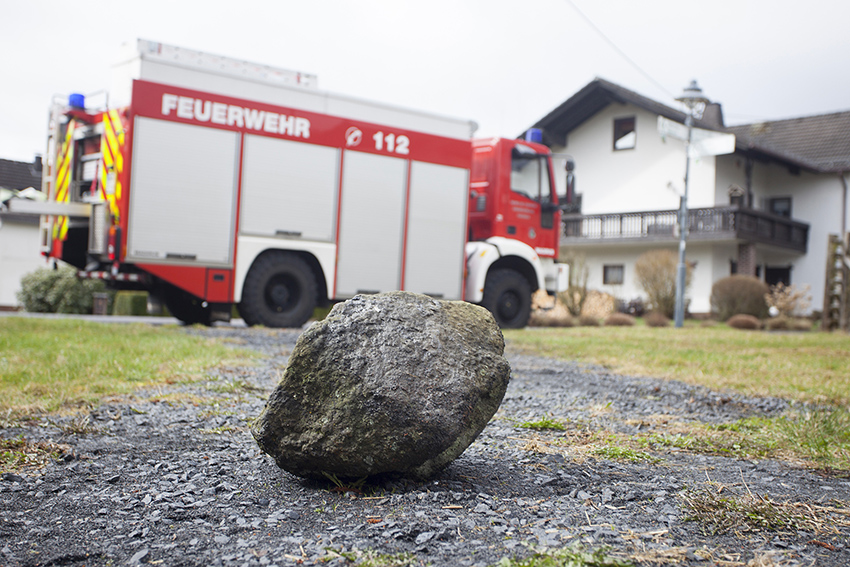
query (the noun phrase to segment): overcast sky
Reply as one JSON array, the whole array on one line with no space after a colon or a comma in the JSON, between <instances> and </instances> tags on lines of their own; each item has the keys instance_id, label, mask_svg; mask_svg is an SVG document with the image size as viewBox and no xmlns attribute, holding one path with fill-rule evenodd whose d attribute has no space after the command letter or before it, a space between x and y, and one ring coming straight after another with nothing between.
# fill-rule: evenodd
<instances>
[{"instance_id":1,"label":"overcast sky","mask_svg":"<svg viewBox=\"0 0 850 567\"><path fill-rule=\"evenodd\" d=\"M241 0L234 2L51 0L0 0L0 158L28 161L44 150L48 107L53 94L90 93L107 88L117 46L141 38L318 75L319 89L477 121L480 136L515 136L598 76L670 105L692 79L697 79L707 97L722 104L727 124L796 117L850 109L850 2L835 0L714 0L710 1L672 0Z\"/></svg>"}]
</instances>

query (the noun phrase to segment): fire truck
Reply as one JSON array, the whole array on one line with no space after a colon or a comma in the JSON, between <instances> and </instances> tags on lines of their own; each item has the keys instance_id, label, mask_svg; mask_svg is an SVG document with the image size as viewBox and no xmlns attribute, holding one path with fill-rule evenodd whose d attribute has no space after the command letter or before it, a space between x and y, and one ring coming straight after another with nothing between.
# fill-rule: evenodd
<instances>
[{"instance_id":1,"label":"fire truck","mask_svg":"<svg viewBox=\"0 0 850 567\"><path fill-rule=\"evenodd\" d=\"M314 76L139 39L125 46L115 67L107 102L96 106L77 93L52 104L43 188L49 200L40 207L42 254L77 267L79 277L103 279L117 289L143 289L162 301L174 316L187 324L229 321L235 304L246 324L280 327L302 326L319 306L360 295L402 289L444 299L460 299L486 306L504 328L523 327L529 319L532 294L538 290L557 291L566 286L567 266L557 262L561 213L550 151L532 139L472 139L475 123L319 91Z\"/></svg>"}]
</instances>

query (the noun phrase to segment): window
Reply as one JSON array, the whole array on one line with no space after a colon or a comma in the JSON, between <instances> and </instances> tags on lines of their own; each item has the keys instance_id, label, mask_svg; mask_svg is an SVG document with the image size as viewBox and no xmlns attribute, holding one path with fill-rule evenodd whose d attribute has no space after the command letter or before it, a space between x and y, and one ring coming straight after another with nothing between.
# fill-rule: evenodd
<instances>
[{"instance_id":1,"label":"window","mask_svg":"<svg viewBox=\"0 0 850 567\"><path fill-rule=\"evenodd\" d=\"M624 281L624 266L621 264L617 265L603 265L603 284L610 285L621 285Z\"/></svg>"},{"instance_id":2,"label":"window","mask_svg":"<svg viewBox=\"0 0 850 567\"><path fill-rule=\"evenodd\" d=\"M541 203L550 203L552 191L550 178L545 155L538 154L530 148L522 145L518 145L512 150L511 179L511 190Z\"/></svg>"},{"instance_id":3,"label":"window","mask_svg":"<svg viewBox=\"0 0 850 567\"><path fill-rule=\"evenodd\" d=\"M783 267L769 267L765 266L765 283L770 286L774 286L781 282L786 286L790 285L791 279L791 266Z\"/></svg>"},{"instance_id":4,"label":"window","mask_svg":"<svg viewBox=\"0 0 850 567\"><path fill-rule=\"evenodd\" d=\"M768 200L768 211L776 215L788 218L791 218L791 197L784 197L782 198L774 198Z\"/></svg>"},{"instance_id":5,"label":"window","mask_svg":"<svg viewBox=\"0 0 850 567\"><path fill-rule=\"evenodd\" d=\"M636 140L635 117L623 118L615 119L614 124L614 150L619 150L634 149L636 146Z\"/></svg>"}]
</instances>

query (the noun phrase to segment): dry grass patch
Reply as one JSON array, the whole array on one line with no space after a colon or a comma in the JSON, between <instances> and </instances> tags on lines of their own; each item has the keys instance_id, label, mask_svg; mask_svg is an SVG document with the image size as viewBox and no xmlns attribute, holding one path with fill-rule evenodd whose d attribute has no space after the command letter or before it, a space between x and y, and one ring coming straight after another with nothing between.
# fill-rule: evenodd
<instances>
[{"instance_id":1,"label":"dry grass patch","mask_svg":"<svg viewBox=\"0 0 850 567\"><path fill-rule=\"evenodd\" d=\"M721 489L705 489L682 493L680 496L686 508L685 520L699 522L711 535L734 531L742 533L749 532L775 531L785 533L793 533L803 531L819 535L840 533L839 527L850 527L850 514L845 503L836 503L836 506L826 506L800 502L776 501L766 496L749 493L742 495L730 494Z\"/></svg>"},{"instance_id":2,"label":"dry grass patch","mask_svg":"<svg viewBox=\"0 0 850 567\"><path fill-rule=\"evenodd\" d=\"M48 442L31 442L22 437L14 439L0 439L0 471L24 471L42 468L62 455L71 451L70 446Z\"/></svg>"}]
</instances>

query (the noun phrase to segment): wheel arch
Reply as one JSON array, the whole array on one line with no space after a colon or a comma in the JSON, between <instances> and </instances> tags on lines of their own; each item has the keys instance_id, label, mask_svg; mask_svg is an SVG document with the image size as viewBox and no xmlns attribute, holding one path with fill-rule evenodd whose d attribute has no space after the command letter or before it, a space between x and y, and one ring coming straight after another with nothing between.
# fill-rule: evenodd
<instances>
[{"instance_id":1,"label":"wheel arch","mask_svg":"<svg viewBox=\"0 0 850 567\"><path fill-rule=\"evenodd\" d=\"M240 303L243 299L243 292L245 279L250 269L262 254L277 252L285 252L297 254L310 266L313 271L319 287L319 304L324 304L328 301L333 290L336 259L336 247L333 243L306 241L274 239L260 236L240 235L238 242L238 252L236 256L233 299L234 303Z\"/></svg>"},{"instance_id":2,"label":"wheel arch","mask_svg":"<svg viewBox=\"0 0 850 567\"><path fill-rule=\"evenodd\" d=\"M515 271L522 275L529 283L532 293L539 289L538 279L536 270L528 260L519 256L505 256L500 258L490 265L487 271L488 279L492 273L497 270L508 269Z\"/></svg>"},{"instance_id":3,"label":"wheel arch","mask_svg":"<svg viewBox=\"0 0 850 567\"><path fill-rule=\"evenodd\" d=\"M483 300L484 287L489 276L494 270L503 269L511 269L521 274L529 283L532 293L539 289L545 289L543 274L543 268L540 258L532 248L526 244L515 240L501 237L493 237L485 241L478 241L467 243L466 253L467 257L467 273L465 293L465 299L473 303L479 303Z\"/></svg>"},{"instance_id":4,"label":"wheel arch","mask_svg":"<svg viewBox=\"0 0 850 567\"><path fill-rule=\"evenodd\" d=\"M263 257L280 252L289 253L299 257L306 263L313 273L316 280L318 296L318 302L320 306L326 306L329 300L328 291L328 284L322 267L317 257L309 251L286 248L270 248L265 249L256 255L246 271L246 276L248 271ZM239 292L234 299L237 303L242 300L242 295L244 288L240 286ZM244 282L244 274L240 283Z\"/></svg>"}]
</instances>

